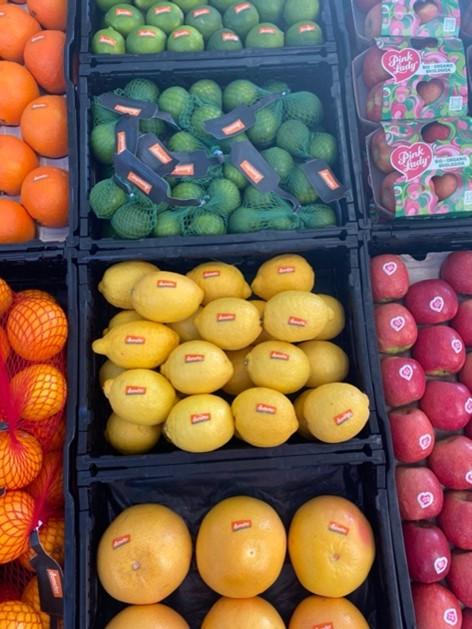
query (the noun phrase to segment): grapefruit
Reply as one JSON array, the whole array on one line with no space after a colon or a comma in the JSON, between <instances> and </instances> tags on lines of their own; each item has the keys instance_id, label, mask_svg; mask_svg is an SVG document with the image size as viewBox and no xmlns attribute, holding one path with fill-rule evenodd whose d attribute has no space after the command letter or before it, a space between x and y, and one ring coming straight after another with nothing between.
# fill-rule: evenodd
<instances>
[{"instance_id":1,"label":"grapefruit","mask_svg":"<svg viewBox=\"0 0 472 629\"><path fill-rule=\"evenodd\" d=\"M142 629L189 629L188 623L175 611L165 605L159 604L153 605L143 605L127 607L118 614L107 624L105 629L128 629L133 626Z\"/></svg>"},{"instance_id":2,"label":"grapefruit","mask_svg":"<svg viewBox=\"0 0 472 629\"><path fill-rule=\"evenodd\" d=\"M369 629L369 625L360 611L348 600L344 598L325 598L317 596L309 596L300 603L295 610L289 624L289 629L311 629L314 627L338 627L344 629Z\"/></svg>"},{"instance_id":3,"label":"grapefruit","mask_svg":"<svg viewBox=\"0 0 472 629\"><path fill-rule=\"evenodd\" d=\"M212 607L203 622L201 629L243 628L246 629L285 629L285 624L277 611L270 603L259 597L242 599L220 598Z\"/></svg>"}]
</instances>

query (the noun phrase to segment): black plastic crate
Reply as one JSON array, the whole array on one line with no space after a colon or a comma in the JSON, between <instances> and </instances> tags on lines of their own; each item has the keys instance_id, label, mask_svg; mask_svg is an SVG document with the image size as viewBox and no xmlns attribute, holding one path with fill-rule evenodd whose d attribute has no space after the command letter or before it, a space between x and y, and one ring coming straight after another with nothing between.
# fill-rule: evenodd
<instances>
[{"instance_id":1,"label":"black plastic crate","mask_svg":"<svg viewBox=\"0 0 472 629\"><path fill-rule=\"evenodd\" d=\"M87 378L81 378L79 384L79 404L78 469L104 469L141 466L248 458L265 458L269 456L295 454L299 455L331 452L362 451L369 452L382 446L376 417L367 352L359 268L356 239L352 238L346 245L336 241L286 241L207 247L168 248L153 253L148 250L127 250L80 257L79 266L80 372L89 374ZM350 356L351 366L348 380L366 392L371 400L371 417L369 423L356 438L341 444L325 444L306 441L295 435L287 444L272 449L256 448L235 440L222 449L206 454L191 454L178 450L161 440L153 453L128 456L118 455L106 444L103 433L106 421L111 411L108 402L102 392L98 380L98 371L103 360L92 353L91 342L100 336L110 317L116 312L96 290L104 270L116 262L127 259L143 259L155 262L162 268L184 273L203 261L220 260L238 265L247 278L252 280L259 266L265 261L279 254L288 252L301 254L313 265L317 274L316 290L332 294L342 302L346 310L347 326L338 340Z\"/></svg>"},{"instance_id":2,"label":"black plastic crate","mask_svg":"<svg viewBox=\"0 0 472 629\"><path fill-rule=\"evenodd\" d=\"M246 58L243 64L234 64L230 61L199 63L197 68L187 69L177 62L154 64L120 64L99 66L80 78L79 97L80 170L81 174L80 191L80 240L82 249L113 249L119 247L144 247L192 245L222 243L251 242L272 239L290 239L296 237L345 237L346 233L357 230L356 217L353 203L354 199L351 185L350 160L345 129L339 68L335 54L324 57L315 54L296 58L264 57ZM188 86L202 78L211 78L225 85L235 79L246 78L260 85L271 79L286 81L293 90L313 90L323 101L327 131L333 133L338 141L338 163L334 171L348 189L347 198L336 203L337 225L316 230L258 232L217 236L150 238L131 241L101 237L102 222L91 212L88 200L89 191L96 182L96 170L93 157L89 148L89 138L91 130L91 97L124 85L127 81L137 77L153 79L163 89L172 85Z\"/></svg>"},{"instance_id":3,"label":"black plastic crate","mask_svg":"<svg viewBox=\"0 0 472 629\"><path fill-rule=\"evenodd\" d=\"M79 503L80 548L79 591L80 629L100 629L124 606L108 596L97 581L95 559L99 539L109 523L126 507L144 502L158 502L176 511L186 520L194 540L202 518L210 508L223 499L235 495L250 495L266 501L274 507L287 527L296 509L313 497L325 494L342 496L354 502L364 513L373 527L376 543L376 560L367 581L350 597L365 615L371 629L400 629L402 625L395 569L395 558L392 545L383 454L379 451L373 460L360 453L335 456L273 458L206 465L187 465L137 470L125 470L98 474L96 478L85 476L80 478ZM193 561L189 575L180 588L165 601L185 617L193 629L199 627L204 616L218 597L201 581ZM287 558L278 581L263 596L273 604L287 622L297 603L309 594L298 582Z\"/></svg>"}]
</instances>

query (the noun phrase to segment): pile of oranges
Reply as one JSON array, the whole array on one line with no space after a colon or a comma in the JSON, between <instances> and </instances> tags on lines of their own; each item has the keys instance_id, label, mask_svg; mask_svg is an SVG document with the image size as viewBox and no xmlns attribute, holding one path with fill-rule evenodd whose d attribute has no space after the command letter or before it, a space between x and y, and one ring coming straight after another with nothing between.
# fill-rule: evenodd
<instances>
[{"instance_id":1,"label":"pile of oranges","mask_svg":"<svg viewBox=\"0 0 472 629\"><path fill-rule=\"evenodd\" d=\"M0 184L0 244L28 242L36 236L36 222L44 227L53 228L66 227L68 220L68 192L69 184L67 171L54 165L40 165L40 159L54 160L68 156L67 110L65 95L64 58L65 32L67 17L67 0L30 0L14 3L0 0L0 126ZM6 127L17 127L13 131Z\"/></svg>"}]
</instances>

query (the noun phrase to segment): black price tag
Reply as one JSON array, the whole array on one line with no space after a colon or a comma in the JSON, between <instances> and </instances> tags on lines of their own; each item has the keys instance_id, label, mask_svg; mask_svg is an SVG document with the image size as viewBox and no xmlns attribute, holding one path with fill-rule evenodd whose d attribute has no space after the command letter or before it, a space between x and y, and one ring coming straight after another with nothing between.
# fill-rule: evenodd
<instances>
[{"instance_id":1,"label":"black price tag","mask_svg":"<svg viewBox=\"0 0 472 629\"><path fill-rule=\"evenodd\" d=\"M153 103L139 100L127 98L123 96L117 96L111 92L100 95L98 98L99 103L104 107L119 114L131 116L138 118L142 118L147 119L157 117L158 111L157 105Z\"/></svg>"},{"instance_id":2,"label":"black price tag","mask_svg":"<svg viewBox=\"0 0 472 629\"><path fill-rule=\"evenodd\" d=\"M138 158L154 170L161 176L170 175L178 163L176 158L154 134L145 134L139 138L137 154Z\"/></svg>"},{"instance_id":3,"label":"black price tag","mask_svg":"<svg viewBox=\"0 0 472 629\"><path fill-rule=\"evenodd\" d=\"M137 118L133 118L129 116L125 116L118 120L115 127L116 139L116 144L115 151L119 154L128 149L132 154L136 154L138 144L139 126L139 121Z\"/></svg>"},{"instance_id":4,"label":"black price tag","mask_svg":"<svg viewBox=\"0 0 472 629\"><path fill-rule=\"evenodd\" d=\"M267 95L251 106L241 106L236 108L231 112L215 119L207 120L204 124L205 131L217 139L227 139L235 136L254 126L256 118L256 114L259 110L280 99L281 95L276 93Z\"/></svg>"},{"instance_id":5,"label":"black price tag","mask_svg":"<svg viewBox=\"0 0 472 629\"><path fill-rule=\"evenodd\" d=\"M36 554L30 561L37 574L41 609L47 614L53 617L59 618L63 616L63 575L61 566L51 557L45 552L39 540L38 529L35 529L30 536L30 546Z\"/></svg>"},{"instance_id":6,"label":"black price tag","mask_svg":"<svg viewBox=\"0 0 472 629\"><path fill-rule=\"evenodd\" d=\"M301 165L304 172L313 188L317 193L323 202L328 203L338 200L346 196L347 189L336 177L326 161L315 159Z\"/></svg>"}]
</instances>

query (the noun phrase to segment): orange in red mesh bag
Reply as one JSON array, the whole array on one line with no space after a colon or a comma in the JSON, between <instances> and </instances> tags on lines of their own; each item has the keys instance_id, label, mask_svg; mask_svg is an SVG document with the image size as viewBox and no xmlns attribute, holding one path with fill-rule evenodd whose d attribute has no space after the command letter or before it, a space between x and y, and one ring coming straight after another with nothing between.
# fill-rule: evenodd
<instances>
[{"instance_id":1,"label":"orange in red mesh bag","mask_svg":"<svg viewBox=\"0 0 472 629\"><path fill-rule=\"evenodd\" d=\"M14 397L22 418L31 421L40 421L58 413L64 408L67 394L67 384L62 372L54 366L46 363L40 363L26 367L14 375L11 381L11 391Z\"/></svg>"}]
</instances>

